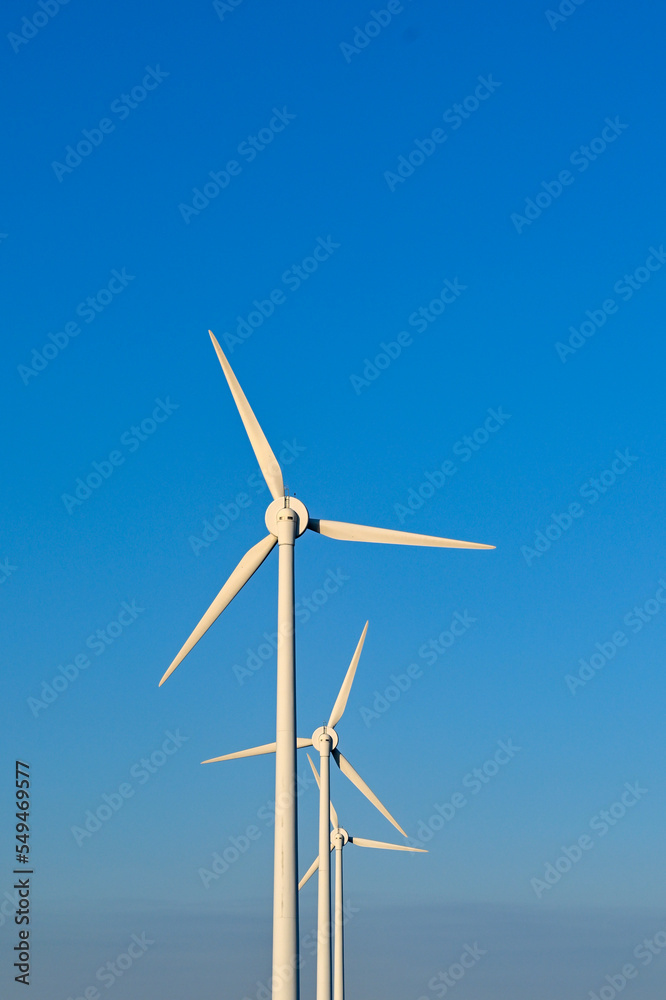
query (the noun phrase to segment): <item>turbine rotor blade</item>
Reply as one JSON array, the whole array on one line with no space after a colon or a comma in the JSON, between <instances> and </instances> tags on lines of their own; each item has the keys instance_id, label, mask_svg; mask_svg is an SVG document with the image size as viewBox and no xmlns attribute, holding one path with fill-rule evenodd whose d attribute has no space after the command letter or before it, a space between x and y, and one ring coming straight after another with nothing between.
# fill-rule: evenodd
<instances>
[{"instance_id":1,"label":"turbine rotor blade","mask_svg":"<svg viewBox=\"0 0 666 1000\"><path fill-rule=\"evenodd\" d=\"M406 833L389 812L347 759L336 748L332 750L332 754L338 766L342 772L389 821L403 836L407 837Z\"/></svg>"},{"instance_id":2,"label":"turbine rotor blade","mask_svg":"<svg viewBox=\"0 0 666 1000\"><path fill-rule=\"evenodd\" d=\"M338 816L331 800L329 800L330 814L330 818L334 829L338 829L339 825ZM320 781L318 772L309 754L307 756L316 780L318 788L320 788Z\"/></svg>"},{"instance_id":3,"label":"turbine rotor blade","mask_svg":"<svg viewBox=\"0 0 666 1000\"><path fill-rule=\"evenodd\" d=\"M399 851L425 853L429 853L424 849L420 849L402 845L397 845L384 842L380 842L368 839L349 836L349 842L359 846L370 848L387 849Z\"/></svg>"},{"instance_id":4,"label":"turbine rotor blade","mask_svg":"<svg viewBox=\"0 0 666 1000\"><path fill-rule=\"evenodd\" d=\"M334 830L339 828L340 826L337 813L333 805L332 800L328 803L330 804L330 816L333 827Z\"/></svg>"},{"instance_id":5,"label":"turbine rotor blade","mask_svg":"<svg viewBox=\"0 0 666 1000\"><path fill-rule=\"evenodd\" d=\"M319 867L319 857L317 857L299 883L298 888L300 890L310 878ZM331 844L331 853L334 849L334 846Z\"/></svg>"},{"instance_id":6,"label":"turbine rotor blade","mask_svg":"<svg viewBox=\"0 0 666 1000\"><path fill-rule=\"evenodd\" d=\"M210 759L200 762L203 764L264 754L272 753L276 751L276 742L259 746ZM297 747L299 748L312 745L312 739L297 738Z\"/></svg>"},{"instance_id":7,"label":"turbine rotor blade","mask_svg":"<svg viewBox=\"0 0 666 1000\"><path fill-rule=\"evenodd\" d=\"M203 764L214 762L236 759L253 756L272 753L276 752L276 742L259 746L209 759L201 762Z\"/></svg>"},{"instance_id":8,"label":"turbine rotor blade","mask_svg":"<svg viewBox=\"0 0 666 1000\"><path fill-rule=\"evenodd\" d=\"M418 534L385 528L381 528L337 521L314 519L310 518L308 528L325 536L341 540L380 543L474 549L495 549L493 545L455 540L428 535Z\"/></svg>"},{"instance_id":9,"label":"turbine rotor blade","mask_svg":"<svg viewBox=\"0 0 666 1000\"><path fill-rule=\"evenodd\" d=\"M249 550L242 558L188 639L159 682L160 687L210 627L261 565L277 542L276 535L269 534Z\"/></svg>"},{"instance_id":10,"label":"turbine rotor blade","mask_svg":"<svg viewBox=\"0 0 666 1000\"><path fill-rule=\"evenodd\" d=\"M282 472L279 464L258 422L232 369L212 331L208 331L230 389L264 478L274 499L284 497L284 489Z\"/></svg>"},{"instance_id":11,"label":"turbine rotor blade","mask_svg":"<svg viewBox=\"0 0 666 1000\"><path fill-rule=\"evenodd\" d=\"M368 627L368 621L366 623L340 690L327 725L330 728L334 728L343 716L362 650Z\"/></svg>"},{"instance_id":12,"label":"turbine rotor blade","mask_svg":"<svg viewBox=\"0 0 666 1000\"><path fill-rule=\"evenodd\" d=\"M318 868L319 866L319 857L317 857L303 877L299 883L298 887L299 891L306 883Z\"/></svg>"},{"instance_id":13,"label":"turbine rotor blade","mask_svg":"<svg viewBox=\"0 0 666 1000\"><path fill-rule=\"evenodd\" d=\"M307 757L315 777L318 788L320 788L320 781L319 774L309 754L307 754Z\"/></svg>"}]
</instances>

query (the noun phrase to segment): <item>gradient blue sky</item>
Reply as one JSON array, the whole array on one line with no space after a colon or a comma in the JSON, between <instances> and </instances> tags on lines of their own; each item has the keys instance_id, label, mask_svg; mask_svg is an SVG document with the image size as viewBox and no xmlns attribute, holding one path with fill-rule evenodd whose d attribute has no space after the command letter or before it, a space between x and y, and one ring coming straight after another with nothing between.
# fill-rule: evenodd
<instances>
[{"instance_id":1,"label":"gradient blue sky","mask_svg":"<svg viewBox=\"0 0 666 1000\"><path fill-rule=\"evenodd\" d=\"M275 451L293 449L284 479L314 515L496 543L495 553L352 546L310 534L297 545L297 599L309 601L328 576L340 584L298 632L298 729L306 736L327 717L365 620L371 621L366 646L340 735L350 758L414 838L425 839L436 804L465 801L416 857L347 850L349 996L393 1000L437 997L437 978L475 941L487 953L457 986L457 1000L588 998L630 961L639 969L630 987L633 1000L661 1000L666 955L643 966L633 949L664 929L663 642L666 606L654 598L666 573L664 556L663 315L665 296L663 9L655 3L562 5L570 14L550 25L545 4L407 2L363 49L345 51L374 8L347 0L332 5L212 4L67 3L23 44L10 39L40 7L11 0L4 7L4 209L0 223L4 294L2 546L4 788L2 894L12 888L12 760L29 760L33 775L34 981L44 1000L81 997L100 967L126 950L133 933L155 942L111 988L113 999L257 998L270 972L272 759L200 767L202 758L270 740L274 729L274 658L245 676L242 667L275 626L276 556L271 558L162 690L160 676L241 555L265 533L256 464L206 332L216 331ZM393 830L336 772L333 799L349 832L389 840ZM134 793L94 835L78 844L71 831L126 781ZM252 825L259 833L247 851L206 889L198 872ZM585 833L594 843L556 884L538 894L532 881ZM316 850L316 796L309 784L300 799L301 869ZM85 651L91 662L48 707L34 708L45 684ZM627 640L584 686L565 681L619 630ZM142 609L101 655L85 644L115 619L123 601ZM232 159L241 166L197 216L181 208ZM241 344L223 338L277 288L275 311ZM1 915L2 996L22 996L10 965L16 929ZM54 166L105 117L114 126L69 173ZM595 819L637 781L647 791L605 835ZM119 465L80 505L62 500L114 451ZM469 775L493 757L500 739L521 748L479 791ZM241 492L248 505L205 547L192 540ZM447 136L399 183L390 174L438 127ZM168 731L188 738L146 781L140 761L160 749ZM401 353L373 380L351 379L403 332ZM241 144L276 118L294 116L254 158ZM451 647L434 656L425 649L459 613L469 624ZM446 280L460 292L431 323L412 316L440 295ZM562 348L590 311L603 325L562 361ZM464 120L447 111L474 94L480 76L495 87ZM324 243L333 251L298 287L292 270ZM446 461L448 475L416 511L402 508ZM93 320L84 302L107 287L114 271L127 276ZM629 457L602 496L584 485L611 468L618 451ZM151 67L160 81L134 108L122 102ZM150 419L159 399L171 414L140 441L130 428ZM302 895L303 940L315 924L315 885ZM43 363L42 348L77 323L80 332ZM412 663L412 684L393 703L381 699ZM303 996L312 992L314 961L304 942ZM573 504L578 514L558 539L553 519ZM510 416L490 435L481 431L491 409ZM463 439L476 433L481 446L467 453ZM647 604L644 621L625 616Z\"/></svg>"}]
</instances>

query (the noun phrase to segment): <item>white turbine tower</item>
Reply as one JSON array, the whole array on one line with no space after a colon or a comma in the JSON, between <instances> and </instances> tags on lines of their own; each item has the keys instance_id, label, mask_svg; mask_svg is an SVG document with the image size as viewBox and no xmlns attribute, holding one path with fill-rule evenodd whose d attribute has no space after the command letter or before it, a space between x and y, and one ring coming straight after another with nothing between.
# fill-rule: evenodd
<instances>
[{"instance_id":1,"label":"white turbine tower","mask_svg":"<svg viewBox=\"0 0 666 1000\"><path fill-rule=\"evenodd\" d=\"M333 1000L344 1000L344 909L343 864L342 850L347 843L362 847L419 853L427 853L426 850L403 845L399 845L351 836L340 825L336 811L331 800L329 798L330 820L333 829L330 833L330 852L335 851L335 915L334 919L335 931L334 990ZM328 842L323 852L320 845L320 853L299 883L300 890L320 865L322 858L330 859ZM324 785L320 781L316 768L308 753L308 758L323 799ZM396 825L395 820L390 820Z\"/></svg>"},{"instance_id":2,"label":"white turbine tower","mask_svg":"<svg viewBox=\"0 0 666 1000\"><path fill-rule=\"evenodd\" d=\"M285 495L281 469L255 416L221 348L211 332L210 336L264 478L274 499L267 509L265 519L269 534L250 549L240 561L160 681L162 685L259 567L277 543L279 547L278 582L278 617L275 803L288 803L276 813L275 833L273 921L273 1000L298 1000L297 812L295 783L296 769L296 744L294 580L294 543L306 529L341 540L442 547L489 549L494 546L335 521L312 519L302 501Z\"/></svg>"},{"instance_id":3,"label":"white turbine tower","mask_svg":"<svg viewBox=\"0 0 666 1000\"><path fill-rule=\"evenodd\" d=\"M368 622L364 628L326 725L315 730L311 738L297 738L297 747L313 746L320 753L320 775L314 772L320 790L319 819L317 975L316 1000L331 1000L332 983L331 960L331 889L329 848L330 832L329 810L330 802L330 757L332 756L341 771L396 828L404 837L408 836L343 754L337 748L339 740L335 727L342 718L346 707L367 632ZM270 743L203 761L205 764L276 752L276 744Z\"/></svg>"}]
</instances>

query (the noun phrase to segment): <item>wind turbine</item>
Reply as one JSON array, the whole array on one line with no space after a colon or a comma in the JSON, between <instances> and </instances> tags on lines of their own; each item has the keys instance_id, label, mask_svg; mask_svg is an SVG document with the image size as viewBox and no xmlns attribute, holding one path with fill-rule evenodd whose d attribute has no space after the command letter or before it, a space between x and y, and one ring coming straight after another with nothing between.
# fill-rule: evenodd
<instances>
[{"instance_id":1,"label":"wind turbine","mask_svg":"<svg viewBox=\"0 0 666 1000\"><path fill-rule=\"evenodd\" d=\"M332 710L327 724L315 730L311 738L297 738L297 747L313 746L320 754L320 776L314 771L320 791L319 822L318 909L317 977L316 1000L331 1000L331 889L329 848L330 832L329 810L330 796L330 757L332 756L341 771L397 829L404 837L408 836L343 754L337 748L339 740L335 727L343 717L363 647L368 627L366 622ZM204 764L276 752L276 743L270 743L203 761Z\"/></svg>"},{"instance_id":2,"label":"wind turbine","mask_svg":"<svg viewBox=\"0 0 666 1000\"><path fill-rule=\"evenodd\" d=\"M336 811L331 800L329 798L330 818L333 829L330 834L330 852L335 851L335 941L334 986L333 1000L344 1000L344 903L342 850L347 843L362 847L421 853L428 853L425 849L376 841L364 838L353 837L340 825ZM320 845L320 853L301 880L297 888L301 889L320 865L323 858L329 861L329 847L327 842L323 850ZM308 759L320 789L322 799L325 785L320 780L315 766L308 753ZM321 930L319 927L318 936L318 947Z\"/></svg>"},{"instance_id":3,"label":"wind turbine","mask_svg":"<svg viewBox=\"0 0 666 1000\"><path fill-rule=\"evenodd\" d=\"M337 521L312 519L302 501L286 496L280 466L223 352L213 334L209 331L216 352L262 473L273 498L266 511L265 522L269 533L244 555L161 679L160 685L168 678L260 566L277 543L279 548L278 577L278 616L275 802L285 804L276 814L275 831L273 921L273 1000L298 1000L297 808L295 782L296 773L295 632L294 609L294 543L307 530L341 540L442 547L489 549L493 546Z\"/></svg>"}]
</instances>

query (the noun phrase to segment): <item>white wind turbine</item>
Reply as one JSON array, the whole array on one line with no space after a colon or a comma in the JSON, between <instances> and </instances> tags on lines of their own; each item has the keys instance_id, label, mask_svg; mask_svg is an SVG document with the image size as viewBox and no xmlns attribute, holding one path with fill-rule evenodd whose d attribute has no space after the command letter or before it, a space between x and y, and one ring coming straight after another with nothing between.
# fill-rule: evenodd
<instances>
[{"instance_id":1,"label":"white wind turbine","mask_svg":"<svg viewBox=\"0 0 666 1000\"><path fill-rule=\"evenodd\" d=\"M329 848L330 832L329 812L330 798L330 757L332 756L341 771L397 829L404 837L408 836L343 754L337 749L339 738L335 728L344 714L367 632L368 622L364 628L326 725L315 730L311 738L297 738L297 747L313 746L320 753L320 776L315 774L320 791L319 820L317 974L317 1000L331 1000L332 981L331 966L331 889ZM276 743L270 743L203 761L204 764L276 752Z\"/></svg>"},{"instance_id":2,"label":"white wind turbine","mask_svg":"<svg viewBox=\"0 0 666 1000\"><path fill-rule=\"evenodd\" d=\"M352 836L340 825L336 811L329 798L330 820L333 829L330 833L330 849L327 841L323 851L320 843L320 853L301 880L298 888L301 889L320 865L322 858L330 859L330 852L335 851L335 914L334 918L335 934L334 985L333 1000L344 1000L344 909L343 864L342 852L345 845L349 843L362 847L419 853L428 853L425 849L414 848L406 845L399 845ZM315 766L308 753L308 759L320 789L320 795L323 800L324 786L320 779ZM318 929L318 946L320 931Z\"/></svg>"},{"instance_id":3,"label":"white wind turbine","mask_svg":"<svg viewBox=\"0 0 666 1000\"><path fill-rule=\"evenodd\" d=\"M269 534L251 548L242 558L160 681L162 685L259 567L277 543L279 547L278 580L278 617L275 803L288 803L276 813L274 863L273 934L273 1000L298 1000L297 807L295 789L296 768L295 693L294 544L307 528L317 533L341 540L442 547L489 549L494 546L335 521L312 519L301 500L286 496L280 466L226 358L213 334L209 331L216 352L262 473L274 499L267 509L265 519Z\"/></svg>"}]
</instances>

